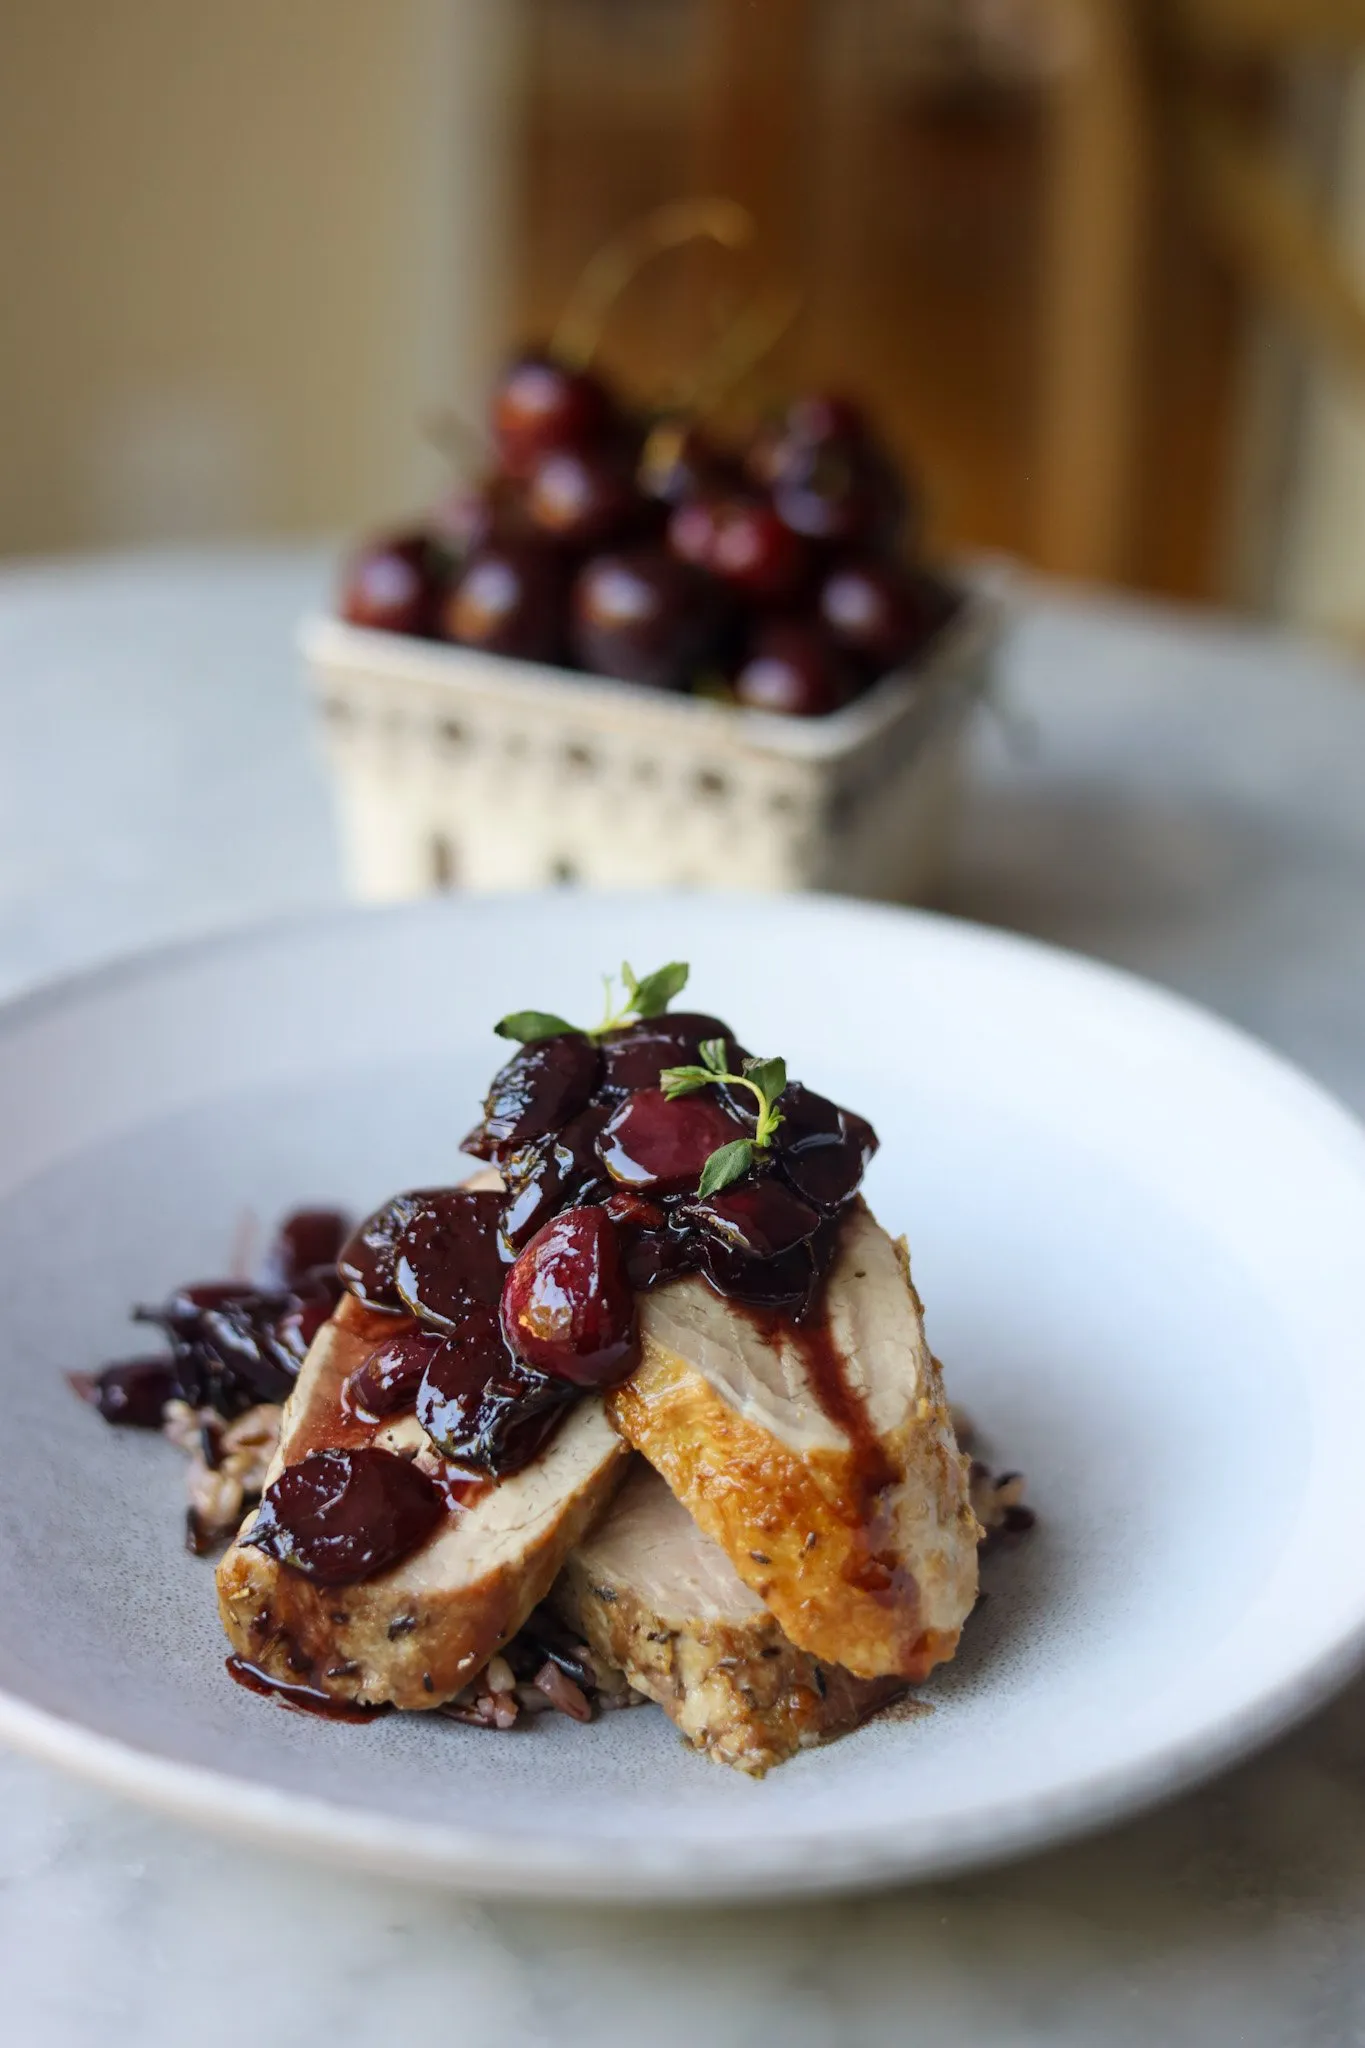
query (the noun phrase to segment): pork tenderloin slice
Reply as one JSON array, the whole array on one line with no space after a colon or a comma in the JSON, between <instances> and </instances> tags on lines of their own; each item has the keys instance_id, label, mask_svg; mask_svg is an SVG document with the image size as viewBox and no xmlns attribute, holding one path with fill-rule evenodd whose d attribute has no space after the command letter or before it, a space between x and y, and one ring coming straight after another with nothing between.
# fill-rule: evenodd
<instances>
[{"instance_id":1,"label":"pork tenderloin slice","mask_svg":"<svg viewBox=\"0 0 1365 2048\"><path fill-rule=\"evenodd\" d=\"M662 1288L641 1301L641 1363L633 1378L607 1396L615 1427L646 1457L796 1647L865 1679L894 1677L915 1683L952 1654L977 1595L977 1526L969 1496L968 1466L957 1445L937 1362L929 1351L904 1244L895 1244L860 1201L845 1217L826 1285L824 1316L802 1333L721 1299L696 1277Z\"/></svg>"},{"instance_id":2,"label":"pork tenderloin slice","mask_svg":"<svg viewBox=\"0 0 1365 2048\"><path fill-rule=\"evenodd\" d=\"M859 1679L798 1649L785 1637L773 1615L739 1577L723 1551L700 1530L657 1473L638 1458L606 1516L570 1555L551 1600L567 1623L586 1640L595 1656L620 1669L631 1685L663 1708L689 1743L717 1761L757 1777L806 1748L847 1732L906 1689L901 1679Z\"/></svg>"},{"instance_id":3,"label":"pork tenderloin slice","mask_svg":"<svg viewBox=\"0 0 1365 2048\"><path fill-rule=\"evenodd\" d=\"M274 1679L306 1683L340 1699L418 1709L436 1707L459 1691L513 1634L548 1592L567 1554L605 1507L622 1475L628 1453L610 1424L600 1396L578 1403L546 1449L524 1470L491 1486L451 1512L425 1547L388 1572L351 1586L323 1587L244 1542L255 1520L254 1510L217 1567L220 1614L234 1651ZM359 1423L342 1408L341 1389L356 1365L394 1330L394 1320L373 1315L348 1295L311 1346L284 1414L279 1449L265 1484L313 1450L377 1442L398 1452L413 1451L424 1434L409 1418L380 1430Z\"/></svg>"}]
</instances>

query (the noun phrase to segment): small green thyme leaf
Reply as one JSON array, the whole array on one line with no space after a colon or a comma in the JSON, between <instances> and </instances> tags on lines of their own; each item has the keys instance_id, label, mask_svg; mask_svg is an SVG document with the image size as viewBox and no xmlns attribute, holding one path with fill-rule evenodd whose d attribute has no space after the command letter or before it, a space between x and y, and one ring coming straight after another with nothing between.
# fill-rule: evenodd
<instances>
[{"instance_id":1,"label":"small green thyme leaf","mask_svg":"<svg viewBox=\"0 0 1365 2048\"><path fill-rule=\"evenodd\" d=\"M744 1058L740 1075L726 1071L726 1042L720 1038L704 1041L700 1047L701 1063L664 1069L659 1076L660 1088L669 1101L711 1084L746 1089L755 1099L757 1106L753 1138L734 1142L713 1153L706 1163L698 1193L704 1196L729 1183L749 1170L757 1153L767 1148L784 1119L776 1104L787 1085L786 1063L780 1056L766 1059ZM717 1171L724 1175L719 1181L713 1177Z\"/></svg>"},{"instance_id":2,"label":"small green thyme leaf","mask_svg":"<svg viewBox=\"0 0 1365 2048\"><path fill-rule=\"evenodd\" d=\"M690 972L687 963L672 962L639 980L628 962L621 963L622 997L618 1007L612 975L603 975L606 997L603 1021L585 1034L597 1038L628 1023L632 1017L649 1018L663 1014L669 1003L685 986ZM584 1030L553 1013L527 1010L504 1017L494 1028L497 1035L524 1043L559 1034Z\"/></svg>"},{"instance_id":3,"label":"small green thyme leaf","mask_svg":"<svg viewBox=\"0 0 1365 2048\"><path fill-rule=\"evenodd\" d=\"M628 990L635 1013L642 1018L654 1017L666 1011L669 1004L686 986L690 970L686 963L672 962L648 975L638 983L631 974Z\"/></svg>"},{"instance_id":4,"label":"small green thyme leaf","mask_svg":"<svg viewBox=\"0 0 1365 2048\"><path fill-rule=\"evenodd\" d=\"M529 1043L560 1034L574 1032L577 1028L556 1015L533 1010L527 1010L510 1014L499 1021L494 1027L496 1035L510 1040Z\"/></svg>"},{"instance_id":5,"label":"small green thyme leaf","mask_svg":"<svg viewBox=\"0 0 1365 2048\"><path fill-rule=\"evenodd\" d=\"M724 1074L727 1066L727 1042L723 1039L710 1039L702 1042L699 1049L702 1066L717 1076Z\"/></svg>"},{"instance_id":6,"label":"small green thyme leaf","mask_svg":"<svg viewBox=\"0 0 1365 2048\"><path fill-rule=\"evenodd\" d=\"M770 1104L775 1104L787 1085L786 1062L780 1058L764 1059L745 1059L742 1066L743 1077L766 1096Z\"/></svg>"},{"instance_id":7,"label":"small green thyme leaf","mask_svg":"<svg viewBox=\"0 0 1365 2048\"><path fill-rule=\"evenodd\" d=\"M660 1085L667 1099L672 1100L695 1092L713 1083L716 1077L713 1073L702 1067L685 1066L662 1070L660 1074Z\"/></svg>"},{"instance_id":8,"label":"small green thyme leaf","mask_svg":"<svg viewBox=\"0 0 1365 2048\"><path fill-rule=\"evenodd\" d=\"M755 1150L753 1142L747 1139L740 1139L717 1149L707 1159L698 1187L698 1195L704 1198L714 1194L743 1177L753 1165Z\"/></svg>"}]
</instances>

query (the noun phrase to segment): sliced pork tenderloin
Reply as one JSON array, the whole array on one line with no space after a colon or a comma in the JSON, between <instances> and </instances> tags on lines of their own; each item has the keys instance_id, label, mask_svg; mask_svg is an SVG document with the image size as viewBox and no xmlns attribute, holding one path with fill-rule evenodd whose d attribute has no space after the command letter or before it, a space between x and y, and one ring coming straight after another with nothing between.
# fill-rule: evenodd
<instances>
[{"instance_id":1,"label":"sliced pork tenderloin","mask_svg":"<svg viewBox=\"0 0 1365 2048\"><path fill-rule=\"evenodd\" d=\"M801 1750L847 1732L906 1689L902 1679L858 1679L790 1644L771 1613L741 1580L723 1551L703 1534L657 1473L638 1459L606 1516L571 1554L551 1600L569 1626L586 1640L595 1657L619 1669L631 1686L662 1707L688 1742L717 1761L757 1777Z\"/></svg>"},{"instance_id":2,"label":"sliced pork tenderloin","mask_svg":"<svg viewBox=\"0 0 1365 2048\"><path fill-rule=\"evenodd\" d=\"M698 1278L688 1278L644 1296L640 1304L641 1364L632 1378L608 1394L608 1411L623 1436L651 1462L699 1527L721 1547L737 1574L801 1651L862 1678L918 1681L953 1653L976 1596L978 1528L937 1362L929 1351L904 1244L894 1243L859 1200L843 1219L819 1318L801 1329L724 1300Z\"/></svg>"},{"instance_id":3,"label":"sliced pork tenderloin","mask_svg":"<svg viewBox=\"0 0 1365 2048\"><path fill-rule=\"evenodd\" d=\"M339 1699L417 1709L435 1707L459 1692L546 1596L568 1553L610 1501L629 1456L595 1395L577 1404L546 1448L520 1472L472 1492L467 1506L454 1505L425 1546L392 1569L350 1586L321 1585L249 1544L254 1510L219 1564L217 1578L222 1621L235 1652L276 1681L308 1684ZM316 1450L368 1443L411 1456L428 1442L414 1418L379 1429L356 1420L343 1406L342 1391L349 1374L393 1332L393 1319L375 1315L347 1296L311 1346L283 1418L279 1450L265 1480L268 1488L285 1468Z\"/></svg>"}]
</instances>

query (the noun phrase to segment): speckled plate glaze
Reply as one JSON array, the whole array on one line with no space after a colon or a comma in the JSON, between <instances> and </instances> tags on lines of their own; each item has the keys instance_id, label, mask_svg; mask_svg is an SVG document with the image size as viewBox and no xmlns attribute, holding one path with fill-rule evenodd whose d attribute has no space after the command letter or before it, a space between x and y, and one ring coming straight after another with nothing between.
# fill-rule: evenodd
<instances>
[{"instance_id":1,"label":"speckled plate glaze","mask_svg":"<svg viewBox=\"0 0 1365 2048\"><path fill-rule=\"evenodd\" d=\"M1365 1638L1365 1329L1358 1298L1365 1225L1365 1135L1308 1081L1226 1026L1134 980L1012 938L930 917L824 901L556 895L358 912L188 947L41 992L0 1014L0 1737L162 1808L280 1846L481 1892L639 1901L794 1894L942 1873L1059 1839L1189 1784L1274 1734L1344 1677ZM752 1784L685 1750L656 1710L497 1735L408 1716L357 1728L289 1716L226 1678L209 1567L180 1549L182 1465L161 1441L108 1430L66 1390L62 1375L129 1348L126 1304L223 1264L244 1210L266 1219L298 1200L371 1205L394 1189L453 1175L456 1147L498 1052L490 1020L527 1002L578 1014L623 954L642 966L689 957L696 1003L729 1015L750 1042L876 1119L884 1141L868 1190L884 1222L908 1233L933 1340L994 1461L1026 1469L1041 1526L996 1568L956 1664L926 1688L932 1715L877 1725Z\"/></svg>"}]
</instances>

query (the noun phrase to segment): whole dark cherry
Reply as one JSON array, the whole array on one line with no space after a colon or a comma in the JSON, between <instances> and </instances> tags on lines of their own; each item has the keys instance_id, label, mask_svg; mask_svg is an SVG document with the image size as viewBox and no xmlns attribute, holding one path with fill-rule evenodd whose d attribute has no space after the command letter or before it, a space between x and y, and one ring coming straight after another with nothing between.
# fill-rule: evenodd
<instances>
[{"instance_id":1,"label":"whole dark cherry","mask_svg":"<svg viewBox=\"0 0 1365 2048\"><path fill-rule=\"evenodd\" d=\"M649 545L593 557L580 572L572 589L570 643L575 659L589 672L661 688L684 688L721 630L723 619L715 585L657 546Z\"/></svg>"},{"instance_id":2,"label":"whole dark cherry","mask_svg":"<svg viewBox=\"0 0 1365 2048\"><path fill-rule=\"evenodd\" d=\"M434 540L458 562L489 543L524 538L528 530L524 486L517 480L499 473L476 484L457 484L435 503L429 516L428 524Z\"/></svg>"},{"instance_id":3,"label":"whole dark cherry","mask_svg":"<svg viewBox=\"0 0 1365 2048\"><path fill-rule=\"evenodd\" d=\"M635 1302L622 1260L615 1225L601 1207L581 1207L563 1211L535 1236L508 1273L501 1304L502 1325L508 1344L516 1355L537 1370L584 1387L617 1382L632 1369L635 1359Z\"/></svg>"},{"instance_id":4,"label":"whole dark cherry","mask_svg":"<svg viewBox=\"0 0 1365 2048\"><path fill-rule=\"evenodd\" d=\"M669 1100L656 1086L632 1093L613 1114L598 1141L598 1153L613 1181L631 1190L661 1194L689 1191L695 1187L712 1152L745 1136L743 1126L729 1116L711 1089Z\"/></svg>"},{"instance_id":5,"label":"whole dark cherry","mask_svg":"<svg viewBox=\"0 0 1365 2048\"><path fill-rule=\"evenodd\" d=\"M873 674L887 671L901 660L910 638L912 613L905 577L894 565L873 558L849 560L836 566L824 580L817 601L817 614L828 636Z\"/></svg>"},{"instance_id":6,"label":"whole dark cherry","mask_svg":"<svg viewBox=\"0 0 1365 2048\"><path fill-rule=\"evenodd\" d=\"M527 478L525 489L526 516L533 530L559 547L583 551L604 547L628 536L642 522L643 508L627 458L609 445L595 448L551 450L538 459Z\"/></svg>"},{"instance_id":7,"label":"whole dark cherry","mask_svg":"<svg viewBox=\"0 0 1365 2048\"><path fill-rule=\"evenodd\" d=\"M745 463L751 478L766 490L782 523L814 544L843 548L891 542L903 522L906 492L895 463L873 437L860 410L849 401L835 395L815 394L795 400L779 423L757 436Z\"/></svg>"},{"instance_id":8,"label":"whole dark cherry","mask_svg":"<svg viewBox=\"0 0 1365 2048\"><path fill-rule=\"evenodd\" d=\"M563 653L565 588L563 573L553 550L541 542L495 540L475 550L462 567L440 605L438 619L439 636L459 644L518 659L553 662Z\"/></svg>"},{"instance_id":9,"label":"whole dark cherry","mask_svg":"<svg viewBox=\"0 0 1365 2048\"><path fill-rule=\"evenodd\" d=\"M636 470L638 488L645 497L666 507L676 507L705 495L716 495L732 489L739 479L738 465L715 446L699 427L683 421L663 418L645 435Z\"/></svg>"},{"instance_id":10,"label":"whole dark cherry","mask_svg":"<svg viewBox=\"0 0 1365 2048\"><path fill-rule=\"evenodd\" d=\"M378 537L364 543L345 566L340 595L340 613L351 625L412 635L431 633L439 600L441 558L425 532L406 532Z\"/></svg>"},{"instance_id":11,"label":"whole dark cherry","mask_svg":"<svg viewBox=\"0 0 1365 2048\"><path fill-rule=\"evenodd\" d=\"M875 558L860 558L841 563L831 571L820 590L816 611L825 630L871 677L915 660L954 614L960 601L956 592L928 571L907 571Z\"/></svg>"},{"instance_id":12,"label":"whole dark cherry","mask_svg":"<svg viewBox=\"0 0 1365 2048\"><path fill-rule=\"evenodd\" d=\"M671 514L668 532L669 547L683 560L709 571L747 600L764 603L782 604L797 595L808 575L812 559L807 542L782 521L770 503L751 497L732 496L716 499L699 499L683 504Z\"/></svg>"},{"instance_id":13,"label":"whole dark cherry","mask_svg":"<svg viewBox=\"0 0 1365 2048\"><path fill-rule=\"evenodd\" d=\"M745 596L757 602L782 603L796 596L810 571L811 557L807 543L781 520L771 505L754 501L732 500L724 507L719 519L710 564L713 572Z\"/></svg>"},{"instance_id":14,"label":"whole dark cherry","mask_svg":"<svg viewBox=\"0 0 1365 2048\"><path fill-rule=\"evenodd\" d=\"M243 1540L319 1584L337 1586L360 1582L396 1565L426 1543L445 1513L440 1494L430 1478L405 1459L375 1447L318 1451L285 1470L264 1495L253 1526Z\"/></svg>"},{"instance_id":15,"label":"whole dark cherry","mask_svg":"<svg viewBox=\"0 0 1365 2048\"><path fill-rule=\"evenodd\" d=\"M496 446L504 469L513 477L527 477L539 457L551 450L588 448L606 436L614 421L614 407L604 384L589 372L569 367L544 354L531 353L514 360L502 374L493 397L491 423Z\"/></svg>"},{"instance_id":16,"label":"whole dark cherry","mask_svg":"<svg viewBox=\"0 0 1365 2048\"><path fill-rule=\"evenodd\" d=\"M781 619L766 622L756 630L750 654L734 678L735 701L749 708L801 717L824 716L844 706L854 693L854 681L846 661L815 622Z\"/></svg>"}]
</instances>

